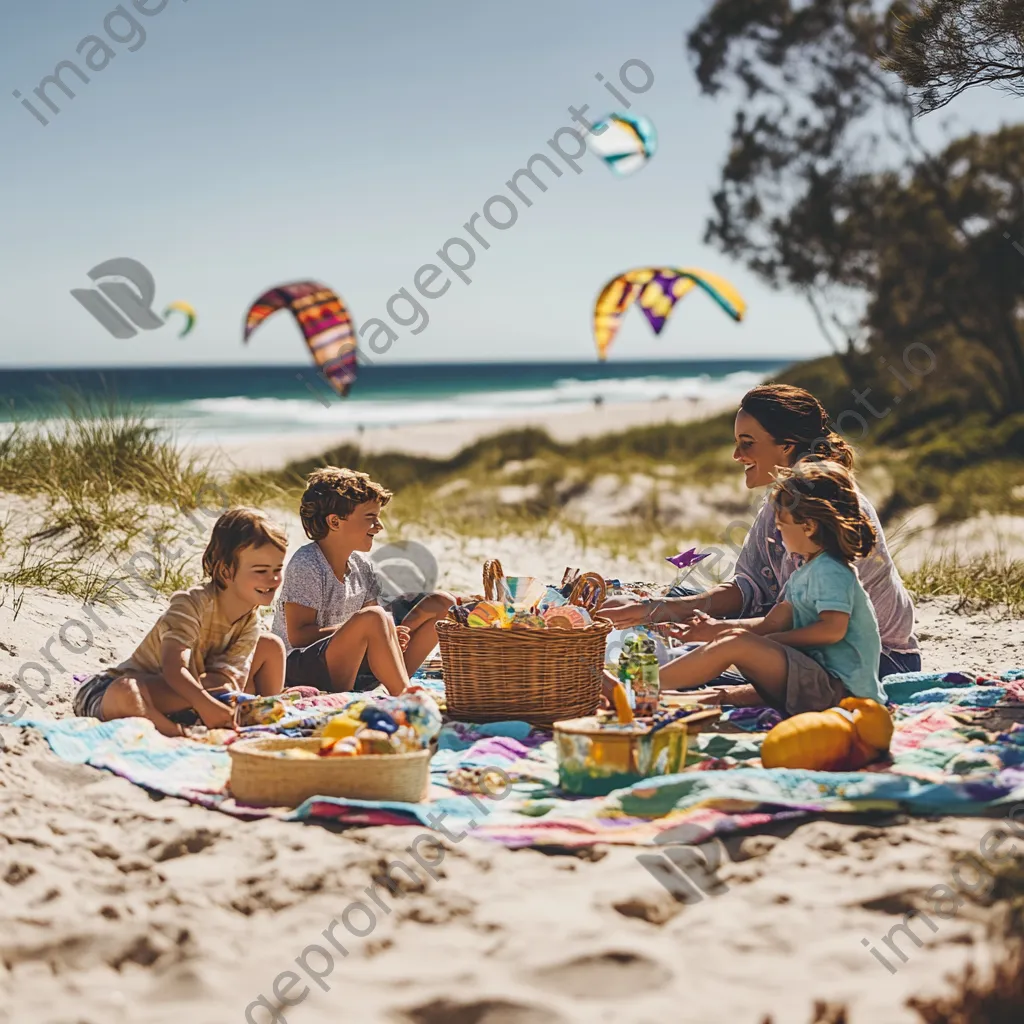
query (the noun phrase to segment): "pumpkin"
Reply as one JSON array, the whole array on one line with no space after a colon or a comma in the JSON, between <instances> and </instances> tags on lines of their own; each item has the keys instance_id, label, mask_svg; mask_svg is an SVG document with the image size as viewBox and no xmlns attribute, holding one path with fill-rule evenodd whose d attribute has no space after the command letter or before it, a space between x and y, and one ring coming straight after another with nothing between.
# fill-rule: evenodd
<instances>
[{"instance_id":1,"label":"pumpkin","mask_svg":"<svg viewBox=\"0 0 1024 1024\"><path fill-rule=\"evenodd\" d=\"M893 731L893 720L886 708L869 698L847 697L837 707L821 712L810 712L796 715L779 723L766 736L761 747L761 763L766 768L795 768L813 770L856 770L872 762L888 751Z\"/></svg>"}]
</instances>

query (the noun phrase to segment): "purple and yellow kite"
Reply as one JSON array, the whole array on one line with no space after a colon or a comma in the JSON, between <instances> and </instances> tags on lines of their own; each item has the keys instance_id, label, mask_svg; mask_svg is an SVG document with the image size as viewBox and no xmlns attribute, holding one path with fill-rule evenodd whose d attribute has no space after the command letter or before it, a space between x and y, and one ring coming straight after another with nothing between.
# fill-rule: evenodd
<instances>
[{"instance_id":1,"label":"purple and yellow kite","mask_svg":"<svg viewBox=\"0 0 1024 1024\"><path fill-rule=\"evenodd\" d=\"M594 332L599 358L603 362L619 328L621 317L633 302L637 300L657 336L661 333L677 301L685 296L696 286L702 288L736 321L742 321L747 308L745 302L733 285L717 275L695 268L644 267L628 271L615 277L604 286L596 302L594 312Z\"/></svg>"},{"instance_id":2,"label":"purple and yellow kite","mask_svg":"<svg viewBox=\"0 0 1024 1024\"><path fill-rule=\"evenodd\" d=\"M276 286L267 291L254 302L247 313L243 341L247 342L256 328L275 312L285 308L290 309L300 326L315 363L328 382L341 397L346 397L357 376L357 345L349 312L343 302L333 290L312 280Z\"/></svg>"}]
</instances>

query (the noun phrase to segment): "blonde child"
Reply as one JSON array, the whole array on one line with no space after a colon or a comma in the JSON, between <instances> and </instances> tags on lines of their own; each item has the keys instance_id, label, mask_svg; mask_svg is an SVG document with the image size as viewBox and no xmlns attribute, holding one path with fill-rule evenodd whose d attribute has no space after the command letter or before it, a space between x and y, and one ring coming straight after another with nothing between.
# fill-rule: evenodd
<instances>
[{"instance_id":1,"label":"blonde child","mask_svg":"<svg viewBox=\"0 0 1024 1024\"><path fill-rule=\"evenodd\" d=\"M828 709L850 695L883 700L878 674L881 640L873 608L850 563L867 553L875 542L874 527L861 509L850 474L836 462L802 462L797 469L779 469L769 496L785 549L801 562L787 582L778 602L762 619L716 621L701 612L689 627L668 627L679 639L704 642L702 646L661 668L662 688L684 690L703 686L734 664L762 700L790 714ZM709 695L705 702L750 703L749 687L729 687Z\"/></svg>"},{"instance_id":2,"label":"blonde child","mask_svg":"<svg viewBox=\"0 0 1024 1024\"><path fill-rule=\"evenodd\" d=\"M208 583L172 595L167 609L128 660L85 681L74 695L74 714L107 720L141 716L152 720L163 735L182 736L181 720L200 719L208 728L232 728L233 711L215 697L218 692L240 690L265 696L283 690L285 650L278 637L260 631L258 608L271 605L281 581L286 542L285 533L257 510L237 507L219 516L201 561Z\"/></svg>"},{"instance_id":3,"label":"blonde child","mask_svg":"<svg viewBox=\"0 0 1024 1024\"><path fill-rule=\"evenodd\" d=\"M382 682L392 695L407 688L410 674L420 666L437 642L435 624L456 601L449 593L437 592L403 595L382 607L382 583L367 555L383 526L380 516L393 494L364 473L337 467L326 467L310 473L300 506L300 519L311 542L296 551L288 564L272 628L287 646L286 674L288 686L308 685L329 691L368 690Z\"/></svg>"}]
</instances>

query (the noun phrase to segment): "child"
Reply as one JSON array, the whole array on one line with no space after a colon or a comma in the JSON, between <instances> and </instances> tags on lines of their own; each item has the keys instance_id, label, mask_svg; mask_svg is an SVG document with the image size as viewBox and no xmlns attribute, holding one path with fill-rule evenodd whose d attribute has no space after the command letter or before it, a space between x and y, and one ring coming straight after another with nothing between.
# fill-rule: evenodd
<instances>
[{"instance_id":1,"label":"child","mask_svg":"<svg viewBox=\"0 0 1024 1024\"><path fill-rule=\"evenodd\" d=\"M417 669L437 643L435 624L456 600L445 592L403 595L390 604L392 616L380 605L381 582L367 555L375 537L383 528L379 515L393 495L365 473L329 466L310 474L299 508L303 527L311 542L296 551L287 566L272 628L287 646L286 678L288 686L307 685L330 691L369 690L382 682L391 694L400 694L409 684L409 675Z\"/></svg>"},{"instance_id":2,"label":"child","mask_svg":"<svg viewBox=\"0 0 1024 1024\"><path fill-rule=\"evenodd\" d=\"M835 462L807 462L795 470L781 468L769 495L786 550L804 560L787 582L778 602L763 619L719 621L699 612L695 623L687 628L674 628L675 635L688 641L705 641L702 646L661 668L662 687L685 690L703 685L734 664L764 701L790 714L828 709L850 694L884 702L877 672L881 647L878 625L870 602L850 564L870 550L875 540L874 528L860 507L850 474ZM718 702L724 695L712 695L708 702Z\"/></svg>"},{"instance_id":3,"label":"child","mask_svg":"<svg viewBox=\"0 0 1024 1024\"><path fill-rule=\"evenodd\" d=\"M261 695L278 694L283 688L285 651L279 638L261 631L257 608L270 605L280 584L287 541L283 532L256 509L234 508L218 517L201 563L210 582L172 595L169 606L128 660L85 681L74 695L74 714L106 720L128 717L148 717L164 736L183 736L181 724L171 719L194 719L193 711L207 728L232 728L233 712L213 694L230 690L243 690Z\"/></svg>"}]
</instances>

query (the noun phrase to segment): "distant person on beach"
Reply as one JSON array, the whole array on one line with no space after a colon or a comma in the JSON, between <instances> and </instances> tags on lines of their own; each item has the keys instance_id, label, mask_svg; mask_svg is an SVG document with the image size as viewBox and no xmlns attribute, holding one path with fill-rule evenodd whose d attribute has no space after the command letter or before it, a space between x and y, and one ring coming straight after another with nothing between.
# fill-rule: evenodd
<instances>
[{"instance_id":1,"label":"distant person on beach","mask_svg":"<svg viewBox=\"0 0 1024 1024\"><path fill-rule=\"evenodd\" d=\"M688 625L671 630L682 640L699 642L697 648L661 666L660 680L667 689L688 690L707 684L734 664L752 692L747 695L721 691L707 695L706 702L753 703L760 700L790 715L833 708L849 695L884 702L878 673L881 645L878 624L868 598L850 563L865 556L875 544L875 530L860 504L850 474L838 463L816 460L791 469L779 469L766 501L788 554L801 558L801 565L789 577L776 604L763 616L742 620L722 620L697 611Z\"/></svg>"},{"instance_id":2,"label":"distant person on beach","mask_svg":"<svg viewBox=\"0 0 1024 1024\"><path fill-rule=\"evenodd\" d=\"M273 624L274 632L286 643L286 685L306 685L329 691L370 690L383 683L391 694L399 694L409 685L409 676L420 666L437 643L435 624L456 601L452 595L442 592L401 595L382 607L382 581L367 554L383 527L380 516L393 494L366 474L338 467L326 467L309 474L299 511L305 533L312 542L298 549L287 565Z\"/></svg>"},{"instance_id":3,"label":"distant person on beach","mask_svg":"<svg viewBox=\"0 0 1024 1024\"><path fill-rule=\"evenodd\" d=\"M763 502L747 534L737 560L733 579L702 592L677 584L665 598L638 603L612 599L601 612L619 628L650 622L689 622L698 611L721 618L764 616L777 602L783 586L804 561L801 556L787 551L770 502ZM735 418L735 446L732 458L742 465L747 489L771 486L780 467L789 469L807 461L826 459L836 462L852 473L854 453L841 436L831 429L827 412L813 395L801 388L775 383L752 388L743 398ZM880 630L882 647L878 669L880 679L893 673L921 671L921 656L914 630L914 606L888 551L882 527L871 501L857 488L858 501L877 537L871 551L853 564L859 579L870 599Z\"/></svg>"},{"instance_id":4,"label":"distant person on beach","mask_svg":"<svg viewBox=\"0 0 1024 1024\"><path fill-rule=\"evenodd\" d=\"M219 516L201 562L209 582L172 595L167 609L128 660L85 681L74 694L74 714L107 721L130 717L147 717L164 736L183 736L183 726L199 720L209 728L233 728L233 711L216 696L236 689L262 696L280 693L283 689L285 650L280 638L261 631L258 609L270 605L280 584L287 541L284 532L257 510L237 507Z\"/></svg>"}]
</instances>

